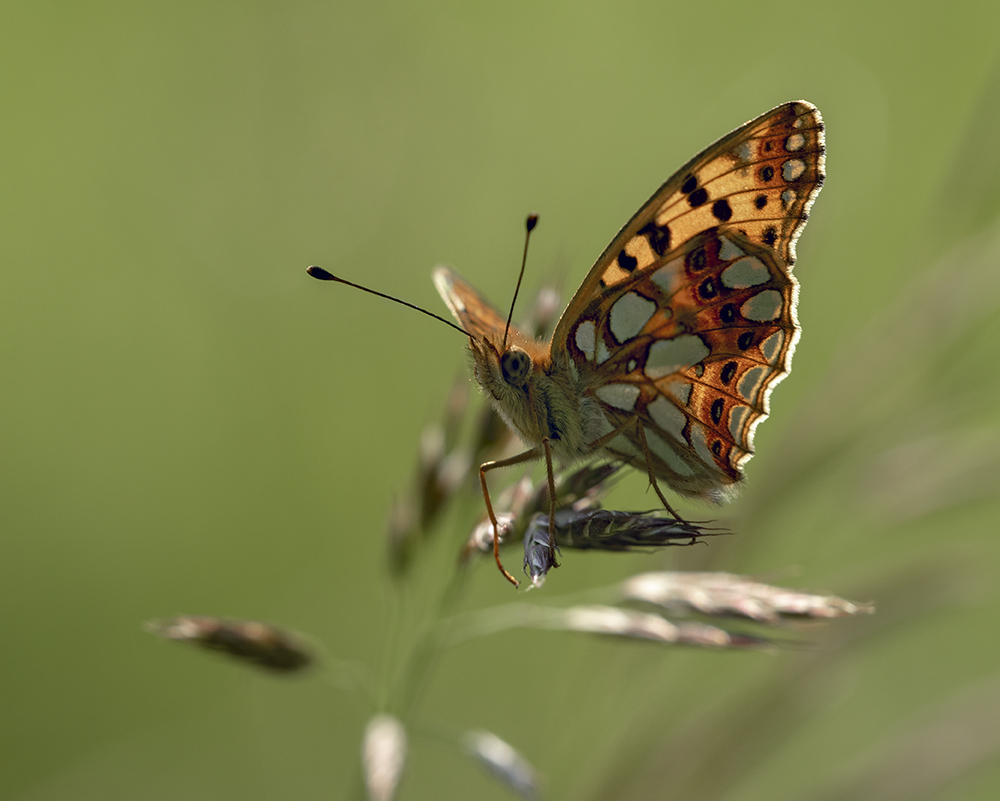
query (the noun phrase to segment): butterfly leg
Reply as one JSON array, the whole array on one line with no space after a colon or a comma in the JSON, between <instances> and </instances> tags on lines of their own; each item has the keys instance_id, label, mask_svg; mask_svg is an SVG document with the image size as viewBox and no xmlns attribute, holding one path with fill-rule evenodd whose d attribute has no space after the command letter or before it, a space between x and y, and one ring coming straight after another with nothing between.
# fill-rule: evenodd
<instances>
[{"instance_id":1,"label":"butterfly leg","mask_svg":"<svg viewBox=\"0 0 1000 801\"><path fill-rule=\"evenodd\" d=\"M549 537L548 541L549 555L552 567L559 567L556 557L555 511L556 507L556 493L550 441L547 437L542 439L542 444L544 451L547 473L549 501Z\"/></svg>"},{"instance_id":2,"label":"butterfly leg","mask_svg":"<svg viewBox=\"0 0 1000 801\"><path fill-rule=\"evenodd\" d=\"M541 455L537 449L532 449L507 459L487 462L480 466L479 472L482 490L488 514L493 527L493 548L495 561L499 570L516 588L520 583L504 568L500 559L499 548L499 524L493 508L486 479L486 472L496 468L513 466L538 459ZM551 460L546 443L547 462L551 477ZM554 518L550 515L550 543L552 536L552 529ZM551 504L554 506L554 499Z\"/></svg>"},{"instance_id":3,"label":"butterfly leg","mask_svg":"<svg viewBox=\"0 0 1000 801\"><path fill-rule=\"evenodd\" d=\"M666 510L679 522L685 522L671 506L658 486L655 476L651 453L647 442L643 425L639 418L635 418L635 422L639 441L641 442L649 479L651 485Z\"/></svg>"}]
</instances>

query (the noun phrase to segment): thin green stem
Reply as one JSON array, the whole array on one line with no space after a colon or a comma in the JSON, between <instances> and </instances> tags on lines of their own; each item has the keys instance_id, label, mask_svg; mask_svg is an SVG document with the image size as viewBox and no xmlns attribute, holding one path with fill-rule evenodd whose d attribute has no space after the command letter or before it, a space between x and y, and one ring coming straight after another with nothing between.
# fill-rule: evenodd
<instances>
[{"instance_id":1,"label":"thin green stem","mask_svg":"<svg viewBox=\"0 0 1000 801\"><path fill-rule=\"evenodd\" d=\"M388 708L396 711L405 722L411 716L430 675L448 642L448 634L452 620L451 613L460 599L466 584L468 569L458 568L446 586L439 600L435 613L422 629L390 694Z\"/></svg>"}]
</instances>

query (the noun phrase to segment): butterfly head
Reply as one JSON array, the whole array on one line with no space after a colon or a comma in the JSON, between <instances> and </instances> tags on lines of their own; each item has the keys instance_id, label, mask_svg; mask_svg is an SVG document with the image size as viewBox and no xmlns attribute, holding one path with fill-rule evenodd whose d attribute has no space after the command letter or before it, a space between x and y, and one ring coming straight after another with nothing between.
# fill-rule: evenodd
<instances>
[{"instance_id":1,"label":"butterfly head","mask_svg":"<svg viewBox=\"0 0 1000 801\"><path fill-rule=\"evenodd\" d=\"M520 387L526 384L534 366L530 355L523 349L511 344L500 357L499 362L501 374L505 382L515 388Z\"/></svg>"},{"instance_id":2,"label":"butterfly head","mask_svg":"<svg viewBox=\"0 0 1000 801\"><path fill-rule=\"evenodd\" d=\"M462 321L470 332L469 344L474 364L474 371L477 381L491 397L502 404L513 403L516 396L527 394L535 376L543 369L545 346L527 337L515 329L510 330L505 345L503 341L503 327L481 329L471 324L468 317Z\"/></svg>"},{"instance_id":3,"label":"butterfly head","mask_svg":"<svg viewBox=\"0 0 1000 801\"><path fill-rule=\"evenodd\" d=\"M534 388L544 374L549 350L547 346L513 327L507 329L505 319L478 292L447 268L439 266L434 273L435 285L455 317L468 333L476 380L500 415L528 440L538 439L539 418L538 401Z\"/></svg>"}]
</instances>

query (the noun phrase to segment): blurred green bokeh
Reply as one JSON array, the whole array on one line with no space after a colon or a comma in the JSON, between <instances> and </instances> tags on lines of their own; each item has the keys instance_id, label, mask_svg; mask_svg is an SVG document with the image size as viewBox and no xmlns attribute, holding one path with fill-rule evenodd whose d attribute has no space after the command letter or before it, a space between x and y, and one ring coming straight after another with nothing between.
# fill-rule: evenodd
<instances>
[{"instance_id":1,"label":"blurred green bokeh","mask_svg":"<svg viewBox=\"0 0 1000 801\"><path fill-rule=\"evenodd\" d=\"M0 449L3 543L0 565L0 797L14 799L322 799L352 791L361 730L372 709L315 681L281 682L159 642L140 631L142 620L186 613L266 619L314 635L335 655L382 669L392 642L383 534L390 499L409 479L421 430L464 365L463 340L447 328L367 296L308 280L303 268L315 263L443 312L428 275L434 263L449 262L501 306L516 276L525 212L539 211L527 286L555 273L574 286L619 227L673 170L724 132L786 100L807 98L827 120L828 180L799 245L802 337L792 375L775 393L741 501L717 514L741 536L687 553L631 556L570 553L544 590L553 595L601 585L653 565L711 565L881 604L873 621L844 621L810 636L818 651L774 656L660 649L540 632L511 631L446 653L420 708L459 727L488 727L516 745L545 773L550 798L831 798L857 780L876 798L994 799L1000 782L1000 718L947 717L954 704L997 708L1000 442L1000 155L1000 15L993 0L949 4L635 3L11 3L0 12L0 355ZM509 797L462 758L419 736L413 743L403 798ZM893 743L939 719L941 752L961 749L969 764L900 796L876 792L862 779L880 765L914 777L927 760ZM453 569L454 538L422 555L403 599L410 623L421 620ZM514 600L513 591L486 564L477 569L466 608ZM620 489L623 506L649 506L639 476Z\"/></svg>"}]
</instances>

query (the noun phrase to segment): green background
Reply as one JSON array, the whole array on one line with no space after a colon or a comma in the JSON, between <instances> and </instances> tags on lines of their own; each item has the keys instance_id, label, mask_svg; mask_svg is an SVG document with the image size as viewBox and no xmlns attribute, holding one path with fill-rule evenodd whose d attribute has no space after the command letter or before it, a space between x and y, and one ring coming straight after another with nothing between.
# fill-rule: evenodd
<instances>
[{"instance_id":1,"label":"green background","mask_svg":"<svg viewBox=\"0 0 1000 801\"><path fill-rule=\"evenodd\" d=\"M1000 782L1000 597L998 357L1000 345L1000 16L994 0L948 4L723 2L711 3L8 3L0 13L0 794L2 799L316 799L355 794L359 736L371 711L360 697L308 679L282 682L144 635L142 620L183 613L260 618L313 634L333 654L371 666L376 678L403 648L388 624L397 603L415 627L454 570L453 555L477 508L472 501L414 565L414 579L397 595L386 577L383 535L389 501L410 479L420 434L465 363L463 339L444 327L368 296L308 280L303 267L314 263L442 312L429 269L447 261L502 307L514 284L526 212L540 213L527 286L561 273L572 288L625 220L675 168L726 131L788 99L815 102L827 121L828 179L799 245L802 337L793 374L776 392L741 501L712 515L741 534L692 553L630 556L568 553L538 603L661 565L730 569L880 605L874 619L840 621L781 654L713 653L515 629L445 653L419 706L425 719L496 731L544 771L549 798L821 799L882 798L994 799ZM414 735L402 798L508 797L508 792L432 737ZM518 599L486 563L477 567L463 610ZM634 475L616 496L622 508L650 505Z\"/></svg>"}]
</instances>

